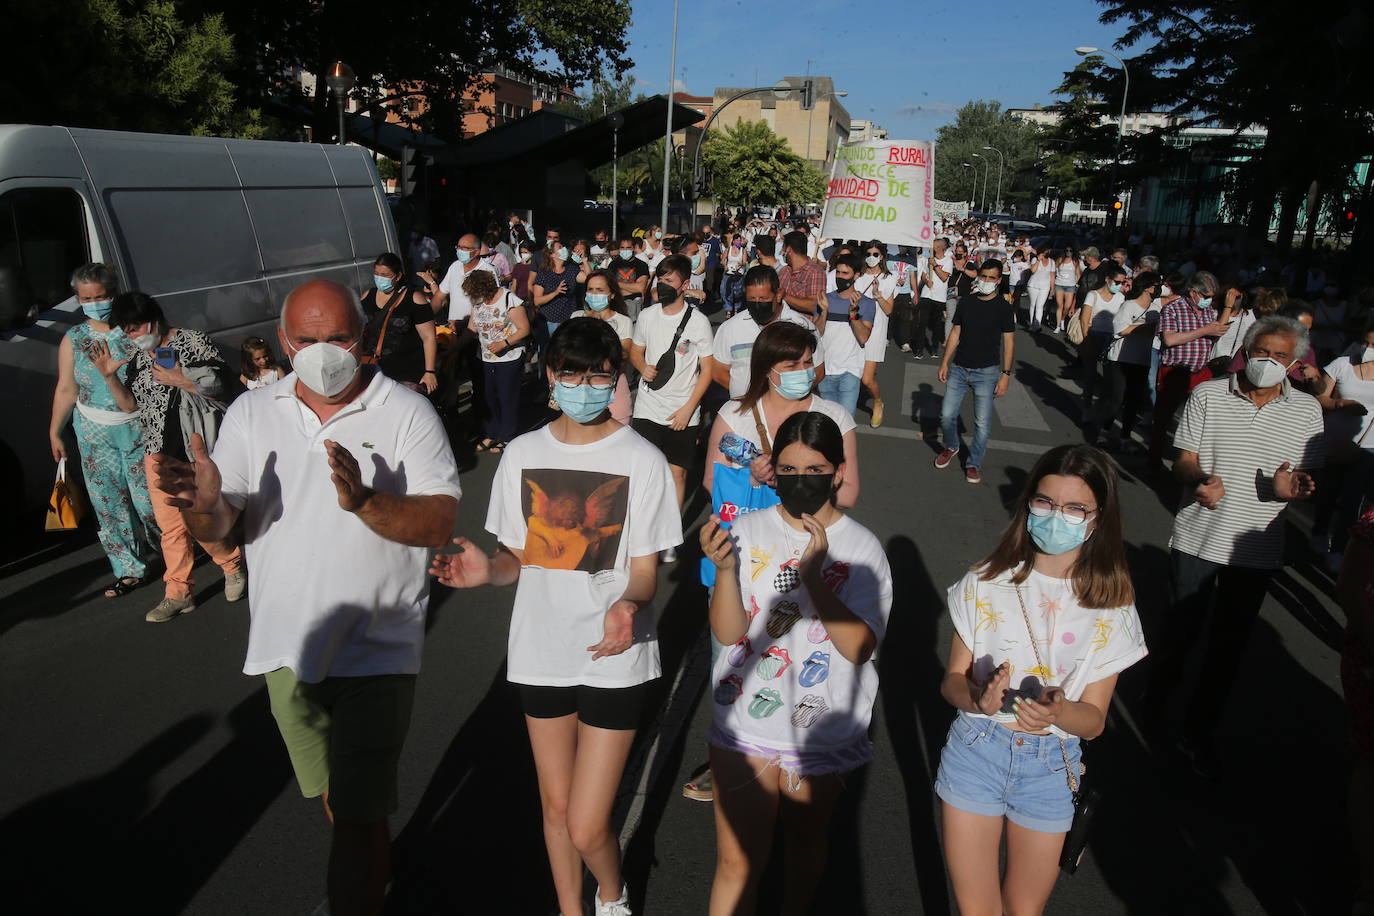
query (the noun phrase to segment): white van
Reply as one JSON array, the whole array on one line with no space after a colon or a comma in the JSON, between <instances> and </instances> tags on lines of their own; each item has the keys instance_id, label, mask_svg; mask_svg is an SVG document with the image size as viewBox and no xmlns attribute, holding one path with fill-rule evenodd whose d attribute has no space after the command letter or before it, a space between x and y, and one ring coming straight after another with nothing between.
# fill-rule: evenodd
<instances>
[{"instance_id":1,"label":"white van","mask_svg":"<svg viewBox=\"0 0 1374 916\"><path fill-rule=\"evenodd\" d=\"M274 327L284 295L303 281L321 276L360 290L371 284L371 265L379 252L399 252L394 224L370 154L358 147L140 134L43 126L0 125L0 418L0 517L12 526L46 501L54 471L47 437L60 338L72 324L84 319L68 285L72 269L92 260L116 265L123 290L139 289L156 297L174 325L205 331L217 339L232 367L237 365L239 343L252 334L275 341Z\"/></svg>"}]
</instances>

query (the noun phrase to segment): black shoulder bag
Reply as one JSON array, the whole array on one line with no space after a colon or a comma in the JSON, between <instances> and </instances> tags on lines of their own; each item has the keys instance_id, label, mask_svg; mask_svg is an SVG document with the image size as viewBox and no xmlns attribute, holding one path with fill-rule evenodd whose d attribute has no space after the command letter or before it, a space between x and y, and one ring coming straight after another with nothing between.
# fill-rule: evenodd
<instances>
[{"instance_id":1,"label":"black shoulder bag","mask_svg":"<svg viewBox=\"0 0 1374 916\"><path fill-rule=\"evenodd\" d=\"M1072 798L1074 813L1071 827L1065 839L1059 862L1061 870L1070 876L1075 873L1085 852L1090 825L1100 799L1100 792L1084 785L1081 778L1086 772L1086 767L1080 763L1079 773L1075 773L1068 760L1066 746L1063 739L1058 738L1066 768L1066 776ZM1048 671L1040 656L1019 584L1015 588L1037 664L1042 671Z\"/></svg>"},{"instance_id":2,"label":"black shoulder bag","mask_svg":"<svg viewBox=\"0 0 1374 916\"><path fill-rule=\"evenodd\" d=\"M689 304L685 307L683 316L675 332L670 345L660 356L656 362L656 374L653 380L644 382L650 390L659 390L670 380L675 371L675 355L677 346L684 332L694 308Z\"/></svg>"}]
</instances>

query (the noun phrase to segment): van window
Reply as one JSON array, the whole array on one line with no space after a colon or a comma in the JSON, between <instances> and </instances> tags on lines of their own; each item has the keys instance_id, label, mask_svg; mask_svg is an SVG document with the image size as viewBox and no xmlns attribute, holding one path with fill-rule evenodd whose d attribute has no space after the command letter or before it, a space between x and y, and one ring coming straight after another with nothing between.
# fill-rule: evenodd
<instances>
[{"instance_id":1,"label":"van window","mask_svg":"<svg viewBox=\"0 0 1374 916\"><path fill-rule=\"evenodd\" d=\"M261 259L240 190L179 188L148 190L114 190L107 193L107 201L133 276L128 279L131 286L153 295L224 285L258 279L261 274Z\"/></svg>"},{"instance_id":2,"label":"van window","mask_svg":"<svg viewBox=\"0 0 1374 916\"><path fill-rule=\"evenodd\" d=\"M245 191L260 242L265 269L270 272L353 262L353 254L347 227L336 188L271 188Z\"/></svg>"},{"instance_id":3,"label":"van window","mask_svg":"<svg viewBox=\"0 0 1374 916\"><path fill-rule=\"evenodd\" d=\"M347 215L356 257L371 259L386 250L387 238L382 221L392 219L389 208L380 206L375 189L370 188L340 188L339 193Z\"/></svg>"},{"instance_id":4,"label":"van window","mask_svg":"<svg viewBox=\"0 0 1374 916\"><path fill-rule=\"evenodd\" d=\"M90 261L83 202L75 190L68 188L18 188L0 195L0 266L16 269L25 277L35 303L41 308L48 308L70 297L70 276L73 270Z\"/></svg>"}]
</instances>

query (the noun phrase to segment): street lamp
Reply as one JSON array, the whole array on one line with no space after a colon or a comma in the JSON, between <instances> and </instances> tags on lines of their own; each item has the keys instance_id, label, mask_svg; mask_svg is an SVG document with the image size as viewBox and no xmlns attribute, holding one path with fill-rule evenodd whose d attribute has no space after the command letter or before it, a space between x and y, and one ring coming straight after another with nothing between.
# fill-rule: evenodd
<instances>
[{"instance_id":1,"label":"street lamp","mask_svg":"<svg viewBox=\"0 0 1374 916\"><path fill-rule=\"evenodd\" d=\"M972 153L970 157L982 160L984 167L983 173L982 190L980 197L980 210L985 213L987 212L986 203L986 188L988 173L990 170L990 162L983 157L978 153Z\"/></svg>"},{"instance_id":2,"label":"street lamp","mask_svg":"<svg viewBox=\"0 0 1374 916\"><path fill-rule=\"evenodd\" d=\"M1075 52L1081 56L1087 56L1091 54L1104 54L1117 60L1120 64L1123 72L1124 84L1120 120L1119 118L1115 153L1110 174L1109 187L1109 197L1114 199L1116 192L1116 182L1129 89L1129 72L1125 61L1115 53L1094 47L1085 46L1076 48ZM1116 222L1116 208L1109 208L1108 218L1110 227L1115 230Z\"/></svg>"},{"instance_id":3,"label":"street lamp","mask_svg":"<svg viewBox=\"0 0 1374 916\"><path fill-rule=\"evenodd\" d=\"M672 137L674 75L676 71L676 45L678 29L679 0L674 0L674 13L669 73L665 97L667 110L664 143L664 156L661 225L665 233L669 231L668 219L671 141Z\"/></svg>"},{"instance_id":4,"label":"street lamp","mask_svg":"<svg viewBox=\"0 0 1374 916\"><path fill-rule=\"evenodd\" d=\"M706 139L707 132L718 115L733 102L747 95L760 92L772 92L777 100L781 101L793 92L803 88L793 86L785 80L781 80L772 86L746 89L735 94L713 110L702 129L695 148L692 171L693 191L693 200L697 198L696 186L703 180L700 164L700 153Z\"/></svg>"},{"instance_id":5,"label":"street lamp","mask_svg":"<svg viewBox=\"0 0 1374 916\"><path fill-rule=\"evenodd\" d=\"M346 144L345 129L345 109L347 93L353 88L356 83L355 73L347 64L341 61L336 61L330 68L325 78L326 85L333 92L338 109L338 145Z\"/></svg>"},{"instance_id":6,"label":"street lamp","mask_svg":"<svg viewBox=\"0 0 1374 916\"><path fill-rule=\"evenodd\" d=\"M976 197L977 191L977 169L975 165L965 162L961 163L962 167L969 168L974 170L973 183L971 191L971 198ZM972 199L969 200L970 209L972 209L976 201Z\"/></svg>"},{"instance_id":7,"label":"street lamp","mask_svg":"<svg viewBox=\"0 0 1374 916\"><path fill-rule=\"evenodd\" d=\"M982 149L995 152L999 155L999 177L997 185L997 190L995 207L995 211L1001 213L1001 201L1000 192L1001 188L1004 159L1003 153L999 150L990 146L983 146Z\"/></svg>"},{"instance_id":8,"label":"street lamp","mask_svg":"<svg viewBox=\"0 0 1374 916\"><path fill-rule=\"evenodd\" d=\"M618 240L618 131L624 127L624 116L619 112L615 112L609 116L609 123L612 130L613 146L613 207L611 240Z\"/></svg>"}]
</instances>

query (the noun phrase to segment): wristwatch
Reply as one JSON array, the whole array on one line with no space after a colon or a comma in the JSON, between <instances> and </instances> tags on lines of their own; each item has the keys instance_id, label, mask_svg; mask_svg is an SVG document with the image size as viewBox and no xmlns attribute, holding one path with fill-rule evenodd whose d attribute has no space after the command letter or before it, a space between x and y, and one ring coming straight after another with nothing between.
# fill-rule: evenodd
<instances>
[{"instance_id":1,"label":"wristwatch","mask_svg":"<svg viewBox=\"0 0 1374 916\"><path fill-rule=\"evenodd\" d=\"M1010 376L1013 374L1013 370L1007 369L1002 369L1001 374L1005 376Z\"/></svg>"}]
</instances>

